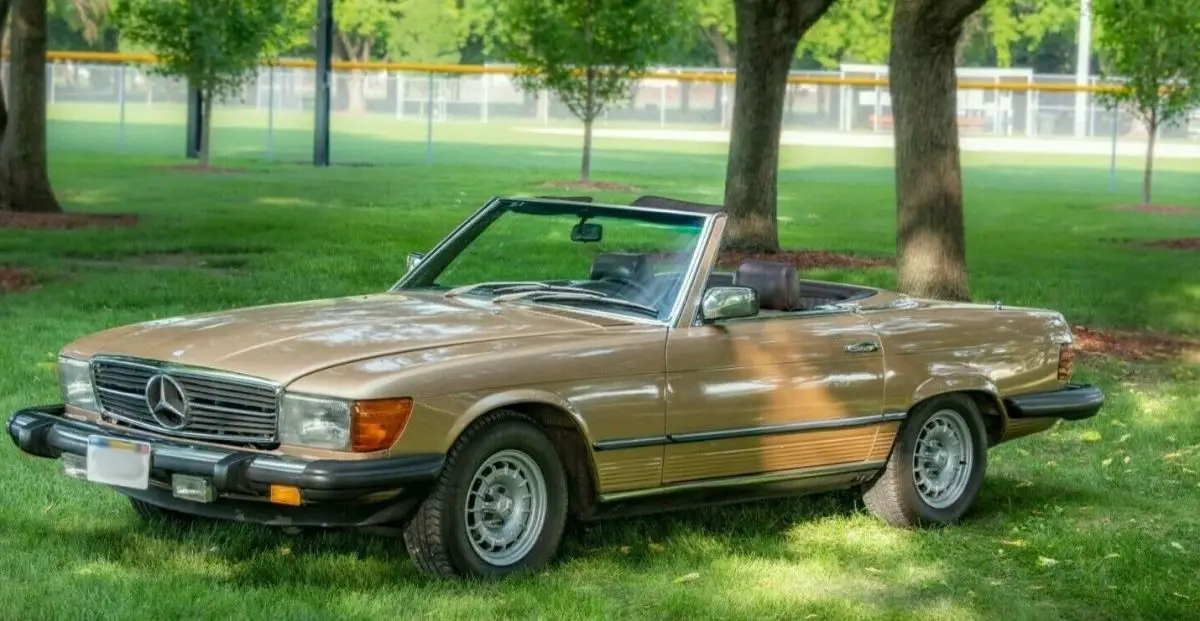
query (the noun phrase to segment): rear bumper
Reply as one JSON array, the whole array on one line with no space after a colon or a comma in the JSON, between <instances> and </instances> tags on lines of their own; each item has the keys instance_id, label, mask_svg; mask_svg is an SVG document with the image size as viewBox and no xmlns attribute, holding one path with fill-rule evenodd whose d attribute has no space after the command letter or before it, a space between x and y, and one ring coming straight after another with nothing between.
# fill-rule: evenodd
<instances>
[{"instance_id":1,"label":"rear bumper","mask_svg":"<svg viewBox=\"0 0 1200 621\"><path fill-rule=\"evenodd\" d=\"M64 452L86 457L89 435L146 442L151 445L151 482L149 490L113 487L122 493L162 507L196 515L273 524L336 526L359 526L387 522L389 515L418 501L429 484L438 476L444 461L443 455L417 455L371 460L304 460L283 456L203 446L154 438L123 430L65 418L62 404L20 410L11 417L6 427L10 437L25 454L57 460ZM203 503L175 498L171 491L171 474L197 475L210 481L218 496L215 502ZM301 506L274 505L267 501L270 485L284 485L299 488L304 502Z\"/></svg>"},{"instance_id":2,"label":"rear bumper","mask_svg":"<svg viewBox=\"0 0 1200 621\"><path fill-rule=\"evenodd\" d=\"M1005 399L1005 405L1010 418L1026 419L1031 418L1061 418L1067 420L1081 420L1095 416L1104 405L1105 397L1102 391L1096 386L1080 384L1069 384L1066 388L1060 390L1014 396Z\"/></svg>"}]
</instances>

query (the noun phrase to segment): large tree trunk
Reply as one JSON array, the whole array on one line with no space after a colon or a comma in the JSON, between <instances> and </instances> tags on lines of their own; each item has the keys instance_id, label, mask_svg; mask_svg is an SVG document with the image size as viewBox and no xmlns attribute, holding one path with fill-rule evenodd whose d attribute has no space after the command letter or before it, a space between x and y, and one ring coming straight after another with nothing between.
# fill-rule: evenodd
<instances>
[{"instance_id":1,"label":"large tree trunk","mask_svg":"<svg viewBox=\"0 0 1200 621\"><path fill-rule=\"evenodd\" d=\"M198 158L198 165L202 168L209 168L211 161L211 137L213 106L214 94L210 91L203 93L202 98L201 140Z\"/></svg>"},{"instance_id":2,"label":"large tree trunk","mask_svg":"<svg viewBox=\"0 0 1200 621\"><path fill-rule=\"evenodd\" d=\"M0 40L1 42L7 27L11 5L11 0L0 0ZM3 85L0 81L0 137L1 139L7 126L8 112L3 91Z\"/></svg>"},{"instance_id":3,"label":"large tree trunk","mask_svg":"<svg viewBox=\"0 0 1200 621\"><path fill-rule=\"evenodd\" d=\"M12 17L10 105L8 121L0 148L0 209L25 212L60 212L61 208L50 186L46 150L46 0L14 0Z\"/></svg>"},{"instance_id":4,"label":"large tree trunk","mask_svg":"<svg viewBox=\"0 0 1200 621\"><path fill-rule=\"evenodd\" d=\"M1144 174L1142 196L1142 204L1146 206L1151 205L1152 195L1152 185L1154 154L1159 123L1159 118L1156 110L1152 110L1149 116L1148 129L1149 129Z\"/></svg>"},{"instance_id":5,"label":"large tree trunk","mask_svg":"<svg viewBox=\"0 0 1200 621\"><path fill-rule=\"evenodd\" d=\"M957 84L955 69L956 45L961 35L963 21L983 4L984 0L897 0L893 17L889 75L894 122L896 168L898 289L913 296L953 300L969 300L959 143L956 116Z\"/></svg>"},{"instance_id":6,"label":"large tree trunk","mask_svg":"<svg viewBox=\"0 0 1200 621\"><path fill-rule=\"evenodd\" d=\"M780 135L788 71L800 38L828 9L834 0L735 0L735 14L737 26L737 71L733 117L724 201L729 217L726 248L764 252L778 252L777 213L777 177Z\"/></svg>"}]
</instances>

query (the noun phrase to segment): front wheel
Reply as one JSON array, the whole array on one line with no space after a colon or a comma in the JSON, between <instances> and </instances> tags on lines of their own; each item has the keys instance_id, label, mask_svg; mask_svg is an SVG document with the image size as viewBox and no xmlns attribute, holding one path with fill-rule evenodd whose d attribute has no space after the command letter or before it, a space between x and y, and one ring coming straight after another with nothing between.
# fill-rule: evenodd
<instances>
[{"instance_id":1,"label":"front wheel","mask_svg":"<svg viewBox=\"0 0 1200 621\"><path fill-rule=\"evenodd\" d=\"M445 577L496 578L541 567L555 557L567 520L567 492L565 471L554 445L532 420L516 412L502 411L490 413L469 428L449 451L442 474L405 529L404 538L410 554L419 570Z\"/></svg>"},{"instance_id":2,"label":"front wheel","mask_svg":"<svg viewBox=\"0 0 1200 621\"><path fill-rule=\"evenodd\" d=\"M863 501L871 512L889 524L904 527L948 524L958 521L973 506L986 471L987 449L986 431L982 415L974 401L965 395L953 394L935 397L920 405L903 424L884 472L867 486Z\"/></svg>"}]
</instances>

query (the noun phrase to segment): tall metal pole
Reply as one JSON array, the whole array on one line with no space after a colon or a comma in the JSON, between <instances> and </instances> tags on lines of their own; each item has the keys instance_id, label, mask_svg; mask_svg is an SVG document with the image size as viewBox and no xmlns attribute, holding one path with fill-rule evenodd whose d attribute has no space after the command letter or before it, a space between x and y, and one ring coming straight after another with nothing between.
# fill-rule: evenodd
<instances>
[{"instance_id":1,"label":"tall metal pole","mask_svg":"<svg viewBox=\"0 0 1200 621\"><path fill-rule=\"evenodd\" d=\"M332 0L318 0L318 14L316 44L316 81L313 164L319 167L328 166L330 162L330 86L333 38L333 21Z\"/></svg>"},{"instance_id":2,"label":"tall metal pole","mask_svg":"<svg viewBox=\"0 0 1200 621\"><path fill-rule=\"evenodd\" d=\"M201 92L193 85L189 83L187 101L187 129L185 157L189 159L198 159L202 137L202 113L203 109Z\"/></svg>"},{"instance_id":3,"label":"tall metal pole","mask_svg":"<svg viewBox=\"0 0 1200 621\"><path fill-rule=\"evenodd\" d=\"M268 161L274 161L274 117L275 95L275 65L268 66L268 94L267 98L268 114L267 153Z\"/></svg>"},{"instance_id":4,"label":"tall metal pole","mask_svg":"<svg viewBox=\"0 0 1200 621\"><path fill-rule=\"evenodd\" d=\"M1090 67L1092 28L1092 17L1091 0L1080 0L1080 17L1077 46L1076 75L1076 86L1081 87L1088 85L1090 80ZM1076 92L1074 122L1075 138L1083 138L1087 136L1089 123L1089 105L1090 93L1081 89Z\"/></svg>"}]
</instances>

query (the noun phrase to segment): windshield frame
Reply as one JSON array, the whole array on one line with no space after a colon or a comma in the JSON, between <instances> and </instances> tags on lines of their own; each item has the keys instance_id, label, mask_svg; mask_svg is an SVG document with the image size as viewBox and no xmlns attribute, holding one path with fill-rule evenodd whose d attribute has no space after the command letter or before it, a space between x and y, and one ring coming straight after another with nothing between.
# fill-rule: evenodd
<instances>
[{"instance_id":1,"label":"windshield frame","mask_svg":"<svg viewBox=\"0 0 1200 621\"><path fill-rule=\"evenodd\" d=\"M702 270L702 260L707 254L713 235L714 225L721 213L652 207L600 204L548 198L523 198L493 197L437 243L422 259L418 265L403 276L389 290L389 294L430 287L439 275L497 219L507 212L549 215L601 216L663 224L701 224L675 297L668 306L671 311L663 318L654 318L596 308L587 308L576 304L555 306L586 314L617 318L630 321L665 325L675 325L685 310L687 299L693 294L695 282ZM547 301L542 304L553 305L553 301Z\"/></svg>"}]
</instances>

